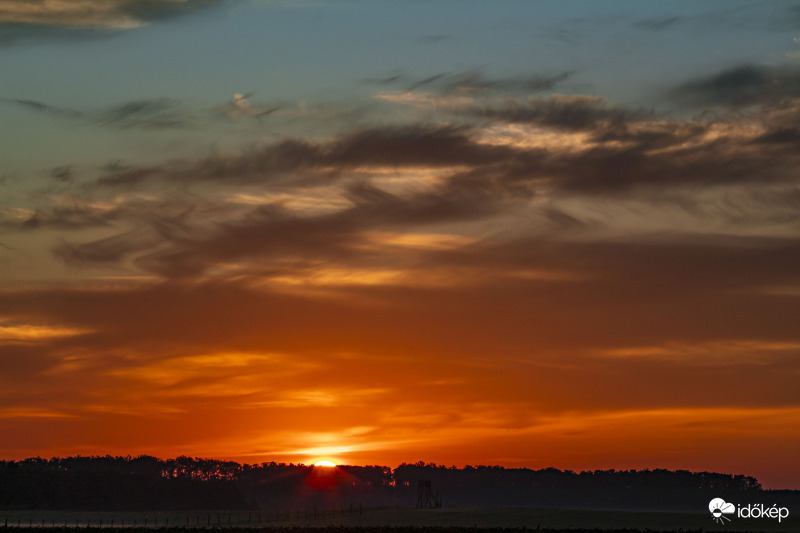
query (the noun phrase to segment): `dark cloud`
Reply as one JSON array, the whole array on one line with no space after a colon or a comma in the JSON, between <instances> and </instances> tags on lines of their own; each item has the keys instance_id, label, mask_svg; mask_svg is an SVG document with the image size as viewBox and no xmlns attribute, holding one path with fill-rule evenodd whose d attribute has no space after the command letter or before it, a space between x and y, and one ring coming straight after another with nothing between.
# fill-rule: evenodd
<instances>
[{"instance_id":1,"label":"dark cloud","mask_svg":"<svg viewBox=\"0 0 800 533\"><path fill-rule=\"evenodd\" d=\"M124 161L119 159L110 161L104 165L103 165L102 169L104 172L111 173L126 171L131 169L132 167L124 162Z\"/></svg>"},{"instance_id":2,"label":"dark cloud","mask_svg":"<svg viewBox=\"0 0 800 533\"><path fill-rule=\"evenodd\" d=\"M4 226L24 228L114 226L115 234L86 242L62 242L52 252L68 265L116 267L128 264L167 279L200 279L229 264L262 264L266 271L281 272L288 257L298 272L322 264L388 266L394 258L369 252L369 232L384 231L400 233L468 222L487 222L526 205L542 194L554 202L530 214L555 233L590 231L598 223L560 206L559 201L590 196L640 201L645 205L671 205L697 220L712 220L732 225L754 223L793 224L791 187L796 184L800 155L791 144L796 111L791 105L707 120L662 119L652 112L610 105L600 99L576 95L544 99L508 100L484 104L477 102L447 110L456 121L448 125L417 124L400 127L376 127L344 133L324 141L289 139L234 155L221 155L144 167L109 166L101 177L80 187L79 194L116 194L132 189L173 198L165 203L130 200L108 208L91 207L90 201L40 206L27 220L7 220ZM334 187L338 193L325 192L338 206L312 214L287 207L278 199L257 207L218 198L216 194L238 192L241 185L253 194L304 195L322 187ZM571 148L504 141L483 134L510 124L537 127L532 139L583 134ZM110 124L141 123L174 106L160 102L115 108ZM437 170L438 178L423 186L386 187L379 181L386 173ZM719 187L738 187L738 193L707 207L691 195ZM541 266L558 272L580 258L570 257L567 263ZM703 280L711 286L722 277ZM732 256L731 261L741 264L744 259Z\"/></svg>"},{"instance_id":3,"label":"dark cloud","mask_svg":"<svg viewBox=\"0 0 800 533\"><path fill-rule=\"evenodd\" d=\"M573 72L565 72L552 75L528 75L494 78L486 76L479 70L471 70L453 73L449 72L439 73L418 79L402 74L397 74L376 78L369 78L365 81L375 84L401 86L410 91L422 89L445 94L459 93L464 94L490 94L494 93L515 94L522 94L549 91L561 84L572 76Z\"/></svg>"},{"instance_id":4,"label":"dark cloud","mask_svg":"<svg viewBox=\"0 0 800 533\"><path fill-rule=\"evenodd\" d=\"M766 133L754 140L756 141L754 142L765 143L790 144L796 146L800 145L800 128L782 128Z\"/></svg>"},{"instance_id":5,"label":"dark cloud","mask_svg":"<svg viewBox=\"0 0 800 533\"><path fill-rule=\"evenodd\" d=\"M177 100L165 98L144 99L126 102L104 109L92 111L83 111L64 108L28 99L0 98L0 102L16 105L32 111L49 115L54 117L77 120L87 124L94 124L122 128L167 129L182 128L191 125L192 120L188 112Z\"/></svg>"},{"instance_id":6,"label":"dark cloud","mask_svg":"<svg viewBox=\"0 0 800 533\"><path fill-rule=\"evenodd\" d=\"M650 111L609 105L600 98L560 96L546 99L530 98L525 100L509 99L496 104L459 105L453 112L458 117L478 118L500 124L526 124L557 132L587 133L590 144L579 150L570 151L531 149L519 149L491 168L491 173L502 175L502 180L509 182L548 178L554 188L572 193L619 194L641 189L667 189L674 186L704 187L719 184L774 182L793 182L800 158L790 143L798 110L788 103L771 114L757 111L748 116L729 117L725 116L704 120L684 120L663 118ZM755 139L737 128L740 122L748 120L766 128L768 132ZM727 132L710 141L703 140L715 127ZM486 175L486 167L468 172L473 175Z\"/></svg>"},{"instance_id":7,"label":"dark cloud","mask_svg":"<svg viewBox=\"0 0 800 533\"><path fill-rule=\"evenodd\" d=\"M436 168L460 165L477 166L502 161L515 155L515 150L508 147L476 143L469 129L464 127L415 125L406 127L375 128L344 134L340 138L320 143L290 139L236 156L214 156L194 162L178 162L162 167L145 167L112 172L100 178L97 183L106 186L132 185L156 178L189 183L205 181L234 183L277 182L288 175L295 184L306 173L314 172L327 180L345 171L369 166L406 167L426 166Z\"/></svg>"},{"instance_id":8,"label":"dark cloud","mask_svg":"<svg viewBox=\"0 0 800 533\"><path fill-rule=\"evenodd\" d=\"M477 71L470 71L443 79L443 87L446 92L464 92L469 93L479 91L495 91L507 93L520 92L524 93L550 91L572 76L573 72L565 72L549 76L536 75L502 78L488 79Z\"/></svg>"},{"instance_id":9,"label":"dark cloud","mask_svg":"<svg viewBox=\"0 0 800 533\"><path fill-rule=\"evenodd\" d=\"M677 101L696 106L743 106L757 104L776 104L787 98L796 98L800 92L800 69L793 67L784 67L743 65L710 76L688 81L673 89L671 95Z\"/></svg>"},{"instance_id":10,"label":"dark cloud","mask_svg":"<svg viewBox=\"0 0 800 533\"><path fill-rule=\"evenodd\" d=\"M171 218L155 212L139 217L145 224L139 229L83 244L62 244L54 250L55 256L69 264L82 265L118 263L136 255L136 262L141 268L168 278L183 278L201 275L218 264L259 258L277 260L283 257L293 257L296 262L335 261L355 256L365 243L367 232L379 230L402 230L430 224L479 220L497 213L503 207L503 200L491 196L484 191L450 186L429 192L419 193L401 197L361 181L345 189L352 206L332 214L305 216L290 212L276 204L259 207L247 212L236 221L218 223L209 228L185 222L187 213Z\"/></svg>"},{"instance_id":11,"label":"dark cloud","mask_svg":"<svg viewBox=\"0 0 800 533\"><path fill-rule=\"evenodd\" d=\"M499 104L487 105L465 106L463 112L480 118L511 123L527 123L551 128L575 131L583 130L591 132L601 126L603 130L618 128L626 125L626 123L655 118L654 112L630 109L619 106L611 106L601 98L581 96L560 96L543 99L539 98L530 98L526 100L508 99Z\"/></svg>"},{"instance_id":12,"label":"dark cloud","mask_svg":"<svg viewBox=\"0 0 800 533\"><path fill-rule=\"evenodd\" d=\"M767 132L755 137L738 130L737 122L747 117L692 121L660 118L650 111L611 106L600 99L581 97L562 97L545 99L506 100L496 104L461 106L448 112L457 119L502 124L523 124L540 127L556 136L564 132L587 134L587 144L576 151L483 142L480 126L432 126L418 125L360 130L321 143L290 139L236 156L215 156L197 161L174 162L160 167L141 167L106 173L97 183L104 186L140 186L153 179L163 183L269 184L273 187L313 186L346 178L356 171L373 167L400 168L455 168L447 181L447 189L456 193L473 190L520 197L530 196L531 184L546 182L550 188L574 194L624 194L636 190L665 190L674 186L703 187L725 184L792 182L800 157L792 147L793 126L789 126L797 112L788 107L773 116L755 113L749 118L762 124ZM713 128L726 132L706 139Z\"/></svg>"},{"instance_id":13,"label":"dark cloud","mask_svg":"<svg viewBox=\"0 0 800 533\"><path fill-rule=\"evenodd\" d=\"M122 128L130 128L165 129L180 128L188 126L191 122L187 114L181 107L180 103L174 100L165 98L159 98L126 102L103 111L95 115L94 119L97 123Z\"/></svg>"},{"instance_id":14,"label":"dark cloud","mask_svg":"<svg viewBox=\"0 0 800 533\"><path fill-rule=\"evenodd\" d=\"M613 194L625 193L638 189L656 189L667 190L671 187L684 186L699 188L717 185L731 185L741 183L756 183L793 181L792 170L798 163L798 156L783 150L775 150L773 154L759 153L736 142L694 146L668 153L651 154L637 146L620 148L602 147L588 150L574 157L555 158L550 171L557 176L556 187L574 193Z\"/></svg>"},{"instance_id":15,"label":"dark cloud","mask_svg":"<svg viewBox=\"0 0 800 533\"><path fill-rule=\"evenodd\" d=\"M665 16L663 17L659 17L643 19L635 23L634 27L647 30L658 31L665 29L678 24L684 21L684 18L679 16Z\"/></svg>"},{"instance_id":16,"label":"dark cloud","mask_svg":"<svg viewBox=\"0 0 800 533\"><path fill-rule=\"evenodd\" d=\"M0 98L0 101L8 104L14 104L33 111L60 117L71 118L83 118L86 114L80 111L54 106L37 101L28 99L6 98Z\"/></svg>"},{"instance_id":17,"label":"dark cloud","mask_svg":"<svg viewBox=\"0 0 800 533\"><path fill-rule=\"evenodd\" d=\"M107 169L109 174L100 177L97 181L98 185L105 186L118 186L122 187L129 186L134 186L144 181L149 176L157 174L160 169L153 167L130 168L118 169L115 166Z\"/></svg>"},{"instance_id":18,"label":"dark cloud","mask_svg":"<svg viewBox=\"0 0 800 533\"><path fill-rule=\"evenodd\" d=\"M133 252L147 249L159 243L151 232L140 230L132 230L99 240L77 245L62 244L53 250L54 255L69 265L82 266L102 266L110 264L117 264L124 260Z\"/></svg>"},{"instance_id":19,"label":"dark cloud","mask_svg":"<svg viewBox=\"0 0 800 533\"><path fill-rule=\"evenodd\" d=\"M413 82L408 89L413 90L432 84L446 78L450 76L449 74L442 73L426 77Z\"/></svg>"},{"instance_id":20,"label":"dark cloud","mask_svg":"<svg viewBox=\"0 0 800 533\"><path fill-rule=\"evenodd\" d=\"M54 179L59 182L66 183L71 183L74 179L74 167L71 165L64 165L53 168L49 172L50 176Z\"/></svg>"},{"instance_id":21,"label":"dark cloud","mask_svg":"<svg viewBox=\"0 0 800 533\"><path fill-rule=\"evenodd\" d=\"M373 84L384 85L389 85L401 80L404 78L404 74L394 74L389 76L377 77L369 77L362 80L367 83Z\"/></svg>"},{"instance_id":22,"label":"dark cloud","mask_svg":"<svg viewBox=\"0 0 800 533\"><path fill-rule=\"evenodd\" d=\"M323 164L337 164L345 166L378 165L397 166L423 166L438 167L464 164L478 165L501 160L514 154L513 150L504 146L495 146L475 143L472 134L468 129L449 126L442 127L412 126L413 127L384 128L359 131L331 144L324 153Z\"/></svg>"}]
</instances>

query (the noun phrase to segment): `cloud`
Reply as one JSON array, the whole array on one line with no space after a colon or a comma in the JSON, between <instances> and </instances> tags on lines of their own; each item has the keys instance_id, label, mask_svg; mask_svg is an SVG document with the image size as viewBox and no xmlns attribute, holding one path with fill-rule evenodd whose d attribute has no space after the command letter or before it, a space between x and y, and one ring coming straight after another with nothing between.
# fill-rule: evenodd
<instances>
[{"instance_id":1,"label":"cloud","mask_svg":"<svg viewBox=\"0 0 800 533\"><path fill-rule=\"evenodd\" d=\"M0 322L0 345L19 343L29 343L61 337L66 337L88 333L87 331L62 327L32 324L25 324Z\"/></svg>"},{"instance_id":2,"label":"cloud","mask_svg":"<svg viewBox=\"0 0 800 533\"><path fill-rule=\"evenodd\" d=\"M779 342L795 335L782 318L793 312L797 299L777 297L768 287L796 287L797 155L785 138L798 114L792 103L728 116L691 119L671 118L585 96L556 96L545 98L475 100L441 110L447 120L346 131L322 140L287 139L238 152L143 167L111 165L96 179L71 184L72 202L57 191L4 226L8 232L76 230L68 236L59 232L52 254L75 271L142 275L148 282L130 293L49 295L70 302L65 308L119 308L105 317L84 309L79 316L36 304L32 295L15 297L17 311L52 309L42 322L76 321L74 326L118 333L79 339L107 350L122 335L138 351L142 338L192 343L257 337L257 322L289 328L288 336L297 340L309 313L328 325L315 329L331 349L364 351L385 345L389 322L424 342L427 351L455 350L473 357L496 350L496 338L513 339L513 352L573 350L577 357L597 361L599 351L629 346L682 346L697 342ZM193 320L219 324L199 334L182 319L158 327L157 320L184 307L240 309L258 319L235 324L215 311ZM374 329L382 341L347 342L358 324ZM148 114L135 106L118 110L115 124ZM387 311L379 322L361 307L366 301ZM486 330L459 337L459 326L479 322ZM716 318L701 328L688 308ZM121 319L122 309L140 309L132 325ZM446 245L424 245L430 235L446 235ZM442 299L426 311L419 311L419 300ZM680 364L680 357L661 358L658 365ZM281 308L284 319L259 307ZM437 335L428 334L425 323L436 323ZM415 348L401 340L396 353ZM580 336L563 334L577 326ZM547 304L545 316L535 302Z\"/></svg>"},{"instance_id":3,"label":"cloud","mask_svg":"<svg viewBox=\"0 0 800 533\"><path fill-rule=\"evenodd\" d=\"M554 95L547 98L529 98L523 101L508 99L499 104L477 105L471 108L467 105L463 109L465 113L469 113L481 118L511 123L525 123L560 129L578 131L593 131L599 126L610 129L631 122L640 122L646 119L653 119L655 113L643 110L632 110L620 106L614 107L608 105L601 97Z\"/></svg>"},{"instance_id":4,"label":"cloud","mask_svg":"<svg viewBox=\"0 0 800 533\"><path fill-rule=\"evenodd\" d=\"M0 101L8 104L14 104L33 111L60 117L71 118L80 118L86 115L83 112L75 110L57 107L34 100L11 98L0 98Z\"/></svg>"},{"instance_id":5,"label":"cloud","mask_svg":"<svg viewBox=\"0 0 800 533\"><path fill-rule=\"evenodd\" d=\"M501 161L514 155L515 151L507 147L476 143L472 137L469 129L455 126L432 126L419 124L402 127L389 127L365 129L347 133L326 142L313 142L297 139L289 139L260 148L249 150L239 155L214 156L196 161L185 161L159 167L145 167L113 172L99 178L98 184L103 186L132 185L154 179L178 182L277 183L290 178L295 182L304 175L315 175L317 180L330 180L345 171L368 167L427 167L438 168L462 165L479 165Z\"/></svg>"},{"instance_id":6,"label":"cloud","mask_svg":"<svg viewBox=\"0 0 800 533\"><path fill-rule=\"evenodd\" d=\"M136 264L148 271L170 278L180 278L200 276L217 265L233 262L258 259L280 262L283 257L294 257L296 268L319 261L338 261L362 254L357 250L369 240L367 232L379 229L402 228L465 220L474 221L497 212L501 202L480 191L437 190L397 196L366 183L355 183L345 189L352 206L334 213L308 216L290 212L277 205L265 205L246 212L237 222L227 222L208 227L187 224L155 214L139 229L79 245L63 244L54 249L56 256L68 263L81 265L118 263L136 254Z\"/></svg>"},{"instance_id":7,"label":"cloud","mask_svg":"<svg viewBox=\"0 0 800 533\"><path fill-rule=\"evenodd\" d=\"M254 94L250 93L244 94L236 93L230 102L224 105L214 106L212 109L229 119L238 119L246 117L251 117L259 120L280 110L282 106L274 106L266 107L261 105L255 104L248 99Z\"/></svg>"},{"instance_id":8,"label":"cloud","mask_svg":"<svg viewBox=\"0 0 800 533\"><path fill-rule=\"evenodd\" d=\"M389 76L365 79L366 82L381 85L402 85L409 91L425 90L432 91L442 94L464 94L475 95L499 93L506 94L524 94L549 91L561 84L572 76L573 72L566 72L550 75L525 75L506 77L488 77L479 70L469 70L454 73L444 72L416 79L404 74L394 74Z\"/></svg>"},{"instance_id":9,"label":"cloud","mask_svg":"<svg viewBox=\"0 0 800 533\"><path fill-rule=\"evenodd\" d=\"M410 262L398 269L397 255L374 247L374 232L443 233L461 227L468 233L483 225L497 233L531 238L534 244L547 231L557 238L644 235L647 231L690 234L698 228L739 238L746 227L784 238L795 230L797 195L796 173L800 160L790 141L799 110L790 104L737 115L688 120L657 117L653 112L610 105L602 99L580 96L557 96L549 98L507 99L448 108L450 123L376 127L341 133L325 140L286 139L240 152L137 168L110 167L94 181L85 181L75 194L122 195L118 203L79 201L45 204L5 221L6 228L109 228L102 237L64 239L52 249L57 259L77 267L132 268L166 279L196 280L229 276L252 279L347 279L347 270L375 272L371 279L406 285L409 277L395 274L411 268L425 286L425 279L441 279L441 268L427 262L430 254L442 260L442 253L405 252ZM568 264L520 263L509 272L558 273L569 272ZM163 200L123 199L135 193ZM791 285L793 280L781 277L781 284Z\"/></svg>"},{"instance_id":10,"label":"cloud","mask_svg":"<svg viewBox=\"0 0 800 533\"><path fill-rule=\"evenodd\" d=\"M344 178L350 173L379 167L400 168L420 167L453 169L448 184L451 189L488 188L530 196L530 183L548 181L553 188L578 193L619 193L638 188L662 188L676 185L707 186L715 183L778 182L792 179L792 162L798 158L786 144L775 143L767 149L755 139L773 139L763 124L746 130L733 123L657 119L649 112L611 107L596 99L581 97L560 97L541 100L513 101L486 106L468 105L451 111L456 118L473 120L477 118L496 124L495 135L516 124L545 129L550 137L558 138L561 130L585 135L583 139L552 150L547 144L527 146L522 144L543 136L541 131L520 131L518 143L484 137L484 130L475 126L411 126L368 129L345 134L322 143L291 139L236 155L215 156L198 161L175 162L159 167L145 167L108 173L97 181L102 186L138 186L149 180L179 183L239 183L283 185L302 179L307 185ZM785 130L786 117L773 120L779 132Z\"/></svg>"},{"instance_id":11,"label":"cloud","mask_svg":"<svg viewBox=\"0 0 800 533\"><path fill-rule=\"evenodd\" d=\"M115 127L124 129L133 128L156 129L171 129L188 127L192 122L192 118L186 109L177 100L165 98L154 98L129 101L103 109L86 111L64 108L28 99L0 98L0 102L19 106L29 110L54 117L75 120L83 123Z\"/></svg>"},{"instance_id":12,"label":"cloud","mask_svg":"<svg viewBox=\"0 0 800 533\"><path fill-rule=\"evenodd\" d=\"M527 134L530 139L543 138L542 144L527 148L516 143L514 157L508 157L496 167L504 182L519 182L527 179L548 178L554 187L571 193L618 194L640 189L665 189L669 187L764 182L794 182L793 170L798 163L798 156L785 141L792 137L798 106L791 102L770 111L758 110L747 116L713 118L709 120L688 120L659 118L653 112L609 106L601 99L579 96L559 97L545 99L509 100L494 104L467 104L445 109L458 117L482 118L509 131L511 126L519 125L531 127ZM560 138L550 130L583 134L568 144L548 149L548 137ZM524 140L526 131L513 138Z\"/></svg>"},{"instance_id":13,"label":"cloud","mask_svg":"<svg viewBox=\"0 0 800 533\"><path fill-rule=\"evenodd\" d=\"M97 332L79 337L53 338L44 354L101 353L98 365L160 367L157 361L212 352L295 352L281 366L315 362L326 369L361 364L359 373L341 375L342 384L359 383L371 375L370 388L414 386L416 364L425 360L429 380L439 376L466 380L454 389L464 393L478 374L487 389L494 387L488 375L499 374L497 386L507 378L538 391L540 406L568 408L590 401L617 408L638 397L637 405L688 405L700 396L723 405L765 405L793 398L798 336L788 316L795 314L799 300L746 291L763 283L796 281L797 242L756 239L710 239L692 244L678 239L672 243L568 242L539 239L467 244L452 250L416 255L414 276L425 276L428 268L444 268L458 284L354 285L337 287L338 296L283 292L268 284L254 291L248 279L234 277L195 284L169 283L121 288L48 289L7 294L0 306L1 314L35 314L39 323L55 323ZM636 358L608 362L608 354L622 348L665 345L675 353L682 346L735 347L737 354L724 369L693 360L690 354L639 353ZM284 269L297 274L296 263L313 268L315 264L298 262L292 252L323 241L308 242L281 248L258 261L265 269L255 275L266 276L284 260ZM572 280L507 276L519 268L574 272L580 275ZM343 269L364 263L368 251L355 249L335 260ZM202 258L236 260L242 235L229 253L210 248ZM499 401L518 399L522 389L498 389ZM386 257L400 268L408 268L412 255ZM368 354L378 351L378 358L338 359L334 354ZM760 365L763 348L776 347L769 366ZM392 360L393 372L373 383L385 361ZM464 323L481 325L466 332ZM252 246L263 234L252 234ZM196 375L201 384L212 378ZM753 383L754 370L763 377ZM135 354L113 356L119 350Z\"/></svg>"},{"instance_id":14,"label":"cloud","mask_svg":"<svg viewBox=\"0 0 800 533\"><path fill-rule=\"evenodd\" d=\"M744 106L758 104L777 104L784 100L797 98L800 87L800 69L793 67L742 65L710 76L688 81L674 88L671 93L672 97L679 102L696 106Z\"/></svg>"},{"instance_id":15,"label":"cloud","mask_svg":"<svg viewBox=\"0 0 800 533\"><path fill-rule=\"evenodd\" d=\"M164 98L131 101L109 108L94 115L93 120L99 124L123 128L168 129L187 127L191 122L189 117L178 101Z\"/></svg>"},{"instance_id":16,"label":"cloud","mask_svg":"<svg viewBox=\"0 0 800 533\"><path fill-rule=\"evenodd\" d=\"M684 18L680 16L661 16L663 17L658 17L643 19L635 23L633 27L655 31L660 31L684 22Z\"/></svg>"},{"instance_id":17,"label":"cloud","mask_svg":"<svg viewBox=\"0 0 800 533\"><path fill-rule=\"evenodd\" d=\"M72 205L57 205L44 209L38 209L34 211L22 213L22 216L0 217L0 225L10 229L18 228L30 230L47 227L65 229L76 229L88 227L107 226L112 222L120 218L121 212L117 209L100 207L76 202Z\"/></svg>"},{"instance_id":18,"label":"cloud","mask_svg":"<svg viewBox=\"0 0 800 533\"><path fill-rule=\"evenodd\" d=\"M800 141L800 128L783 128L770 131L757 138L754 142L765 143L771 143L797 145Z\"/></svg>"},{"instance_id":19,"label":"cloud","mask_svg":"<svg viewBox=\"0 0 800 533\"><path fill-rule=\"evenodd\" d=\"M139 26L145 22L195 10L204 6L214 4L217 0L30 0L5 0L0 7L0 24L26 24L38 26L70 27L81 28L91 27L117 29L125 29Z\"/></svg>"},{"instance_id":20,"label":"cloud","mask_svg":"<svg viewBox=\"0 0 800 533\"><path fill-rule=\"evenodd\" d=\"M72 165L63 165L51 169L49 173L52 178L59 182L66 183L71 183L74 179L74 169Z\"/></svg>"},{"instance_id":21,"label":"cloud","mask_svg":"<svg viewBox=\"0 0 800 533\"><path fill-rule=\"evenodd\" d=\"M0 5L0 46L5 46L44 41L78 41L113 37L121 32L137 28L157 20L164 20L194 12L211 6L224 4L224 0L4 0Z\"/></svg>"}]
</instances>

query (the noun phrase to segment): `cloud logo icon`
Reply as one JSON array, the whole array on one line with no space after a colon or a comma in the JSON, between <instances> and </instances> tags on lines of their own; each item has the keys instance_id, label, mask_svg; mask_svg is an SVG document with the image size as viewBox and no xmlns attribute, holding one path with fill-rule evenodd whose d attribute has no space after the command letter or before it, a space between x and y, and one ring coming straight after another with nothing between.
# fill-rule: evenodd
<instances>
[{"instance_id":1,"label":"cloud logo icon","mask_svg":"<svg viewBox=\"0 0 800 533\"><path fill-rule=\"evenodd\" d=\"M730 518L723 515L735 513L735 505L731 503L726 503L722 498L714 498L709 503L709 509L715 522L722 524L726 521L730 521Z\"/></svg>"}]
</instances>

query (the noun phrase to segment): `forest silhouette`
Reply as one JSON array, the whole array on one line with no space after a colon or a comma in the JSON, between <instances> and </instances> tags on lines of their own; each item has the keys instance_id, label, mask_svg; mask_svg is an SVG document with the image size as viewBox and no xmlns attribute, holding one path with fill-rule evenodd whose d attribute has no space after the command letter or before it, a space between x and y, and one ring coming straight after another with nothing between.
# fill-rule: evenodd
<instances>
[{"instance_id":1,"label":"forest silhouette","mask_svg":"<svg viewBox=\"0 0 800 533\"><path fill-rule=\"evenodd\" d=\"M52 459L30 458L19 461L0 461L0 509L30 509L124 511L227 509L264 509L387 505L414 506L417 501L419 483L429 481L443 506L508 506L655 510L696 510L699 503L716 496L736 501L763 500L787 504L800 502L800 491L767 491L751 476L680 470L596 470L577 473L550 468L537 470L494 466L447 467L429 463L402 464L394 469L384 466L340 466L329 468L271 462L245 464L229 461L184 457L164 460L149 456L128 457L78 456Z\"/></svg>"}]
</instances>

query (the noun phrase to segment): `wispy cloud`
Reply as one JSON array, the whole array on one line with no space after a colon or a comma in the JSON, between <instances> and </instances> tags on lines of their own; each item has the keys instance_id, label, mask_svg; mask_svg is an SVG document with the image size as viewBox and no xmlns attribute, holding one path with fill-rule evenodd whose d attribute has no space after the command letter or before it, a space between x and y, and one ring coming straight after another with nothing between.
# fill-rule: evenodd
<instances>
[{"instance_id":1,"label":"wispy cloud","mask_svg":"<svg viewBox=\"0 0 800 533\"><path fill-rule=\"evenodd\" d=\"M74 119L85 123L124 128L166 129L187 127L192 121L190 114L178 101L165 98L144 99L126 102L105 109L85 111L64 108L28 99L0 98L0 102L16 105L32 111L58 118Z\"/></svg>"},{"instance_id":2,"label":"wispy cloud","mask_svg":"<svg viewBox=\"0 0 800 533\"><path fill-rule=\"evenodd\" d=\"M136 27L149 20L165 17L193 10L206 5L214 4L217 0L42 0L5 0L0 7L0 25L8 23L80 28L93 27L120 29Z\"/></svg>"},{"instance_id":3,"label":"wispy cloud","mask_svg":"<svg viewBox=\"0 0 800 533\"><path fill-rule=\"evenodd\" d=\"M796 99L800 90L800 69L792 67L772 66L743 65L702 78L688 81L676 87L671 94L680 101L699 106L743 106L757 104L779 104L783 101Z\"/></svg>"},{"instance_id":4,"label":"wispy cloud","mask_svg":"<svg viewBox=\"0 0 800 533\"><path fill-rule=\"evenodd\" d=\"M438 73L422 78L415 78L402 73L379 77L367 78L366 82L377 85L401 87L408 91L417 91L422 90L433 91L439 94L458 94L478 96L496 94L511 95L536 93L550 91L569 79L573 73L565 72L549 75L534 75L498 78L488 76L480 70L469 70L467 71Z\"/></svg>"}]
</instances>

